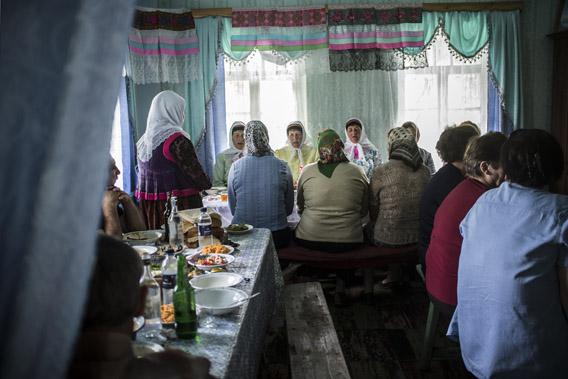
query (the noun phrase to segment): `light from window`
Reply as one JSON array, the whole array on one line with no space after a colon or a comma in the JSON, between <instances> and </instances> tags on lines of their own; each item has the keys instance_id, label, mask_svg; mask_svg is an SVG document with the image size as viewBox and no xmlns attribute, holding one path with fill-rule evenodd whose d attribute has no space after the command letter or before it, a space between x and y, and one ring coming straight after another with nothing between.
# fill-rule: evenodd
<instances>
[{"instance_id":1,"label":"light from window","mask_svg":"<svg viewBox=\"0 0 568 379\"><path fill-rule=\"evenodd\" d=\"M124 188L123 177L122 170L123 172L122 151L122 137L121 133L120 110L120 104L117 98L113 120L112 128L111 145L110 152L111 156L115 159L117 167L122 172L118 177L117 181L115 185L122 189Z\"/></svg>"}]
</instances>

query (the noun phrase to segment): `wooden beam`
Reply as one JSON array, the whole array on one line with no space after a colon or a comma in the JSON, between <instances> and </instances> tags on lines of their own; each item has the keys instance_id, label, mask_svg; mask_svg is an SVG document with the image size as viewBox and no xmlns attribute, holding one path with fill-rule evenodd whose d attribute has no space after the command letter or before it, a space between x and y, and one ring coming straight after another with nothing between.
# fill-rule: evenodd
<instances>
[{"instance_id":1,"label":"wooden beam","mask_svg":"<svg viewBox=\"0 0 568 379\"><path fill-rule=\"evenodd\" d=\"M523 10L523 1L502 1L500 2L486 2L464 3L423 3L423 11L436 12L463 11L469 11L473 12L482 11L506 11Z\"/></svg>"},{"instance_id":2,"label":"wooden beam","mask_svg":"<svg viewBox=\"0 0 568 379\"><path fill-rule=\"evenodd\" d=\"M423 3L423 11L434 12L467 11L475 12L478 11L506 11L523 10L523 1L500 1L498 2L486 2L464 3ZM211 8L195 9L195 8L191 10L194 18L200 18L212 16L228 17L232 17L232 8ZM326 0L322 0L323 4Z\"/></svg>"},{"instance_id":3,"label":"wooden beam","mask_svg":"<svg viewBox=\"0 0 568 379\"><path fill-rule=\"evenodd\" d=\"M228 17L232 17L232 8L204 8L202 9L191 9L192 15L195 18L200 18L212 16Z\"/></svg>"}]
</instances>

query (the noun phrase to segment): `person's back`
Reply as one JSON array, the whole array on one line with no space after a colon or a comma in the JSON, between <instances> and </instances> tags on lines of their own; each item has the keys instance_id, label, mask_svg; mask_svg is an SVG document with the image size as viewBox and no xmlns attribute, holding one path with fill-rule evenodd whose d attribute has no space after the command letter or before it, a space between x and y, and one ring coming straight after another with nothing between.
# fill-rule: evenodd
<instances>
[{"instance_id":1,"label":"person's back","mask_svg":"<svg viewBox=\"0 0 568 379\"><path fill-rule=\"evenodd\" d=\"M415 170L400 160L391 159L386 163L377 167L374 173L371 188L378 204L378 214L374 230L374 241L386 245L403 245L418 242L418 236L419 216L418 212L420 199L423 191L430 179L430 173L424 165Z\"/></svg>"},{"instance_id":2,"label":"person's back","mask_svg":"<svg viewBox=\"0 0 568 379\"><path fill-rule=\"evenodd\" d=\"M287 228L287 217L293 210L293 197L292 176L286 163L270 154L261 157L251 156L246 156L234 163L230 170L228 183L229 189L229 202L233 216L232 223L246 223L261 228L267 228L273 231L281 230Z\"/></svg>"},{"instance_id":3,"label":"person's back","mask_svg":"<svg viewBox=\"0 0 568 379\"><path fill-rule=\"evenodd\" d=\"M568 197L556 195L504 182L498 189L490 190L480 197L462 223L461 229L464 238L459 262L458 281L458 315L460 342L468 368L475 374L483 377L494 374L507 372L508 377L564 377L568 371L568 323L562 311L557 274L557 262L568 265L568 250L565 232L568 227Z\"/></svg>"},{"instance_id":4,"label":"person's back","mask_svg":"<svg viewBox=\"0 0 568 379\"><path fill-rule=\"evenodd\" d=\"M363 242L363 234L361 221L368 211L368 183L362 168L353 163L346 162L338 164L333 173L332 177L328 178L319 171L317 163L311 164L305 167L300 179L298 187L298 206L301 213L301 218L296 230L296 237L310 241L320 241L346 243Z\"/></svg>"},{"instance_id":5,"label":"person's back","mask_svg":"<svg viewBox=\"0 0 568 379\"><path fill-rule=\"evenodd\" d=\"M563 170L563 155L560 145L544 130L524 129L512 133L501 149L501 165L507 181L498 188L488 191L479 198L459 226L463 239L458 269L457 307L448 330L448 336L458 338L466 368L478 377L521 378L565 378L568 371L568 268L568 197L546 192L545 188L559 178Z\"/></svg>"}]
</instances>

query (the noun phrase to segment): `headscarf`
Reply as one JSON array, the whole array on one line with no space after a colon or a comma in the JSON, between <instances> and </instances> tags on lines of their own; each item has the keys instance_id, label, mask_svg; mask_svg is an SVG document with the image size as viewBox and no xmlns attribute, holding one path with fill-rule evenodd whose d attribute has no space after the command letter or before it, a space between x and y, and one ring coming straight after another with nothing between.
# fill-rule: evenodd
<instances>
[{"instance_id":1,"label":"headscarf","mask_svg":"<svg viewBox=\"0 0 568 379\"><path fill-rule=\"evenodd\" d=\"M222 154L230 157L233 162L237 160L242 157L244 153L243 150L240 150L235 147L233 139L233 133L235 128L237 127L241 127L244 129L246 126L244 122L240 121L235 121L232 125L229 132L229 143L230 147L222 152Z\"/></svg>"},{"instance_id":2,"label":"headscarf","mask_svg":"<svg viewBox=\"0 0 568 379\"><path fill-rule=\"evenodd\" d=\"M417 144L412 132L402 127L392 128L388 133L388 143L389 159L393 159L400 160L415 171L423 164Z\"/></svg>"},{"instance_id":3,"label":"headscarf","mask_svg":"<svg viewBox=\"0 0 568 379\"><path fill-rule=\"evenodd\" d=\"M253 120L248 122L245 128L245 148L246 154L259 157L267 155L273 155L273 152L269 144L269 138L267 128L261 121Z\"/></svg>"},{"instance_id":4,"label":"headscarf","mask_svg":"<svg viewBox=\"0 0 568 379\"><path fill-rule=\"evenodd\" d=\"M186 138L190 139L189 134L182 129L185 116L185 100L175 92L169 90L158 93L153 99L148 114L146 130L137 143L137 156L140 161L146 162L151 159L153 151L169 137L175 133L182 133Z\"/></svg>"},{"instance_id":5,"label":"headscarf","mask_svg":"<svg viewBox=\"0 0 568 379\"><path fill-rule=\"evenodd\" d=\"M330 179L338 164L344 162L349 162L343 151L344 145L338 134L333 129L327 129L319 133L318 142L318 151L319 153L318 168L321 173Z\"/></svg>"},{"instance_id":6,"label":"headscarf","mask_svg":"<svg viewBox=\"0 0 568 379\"><path fill-rule=\"evenodd\" d=\"M299 148L297 148L293 147L289 140L290 139L287 139L287 143L290 147L292 150L293 155L288 158L290 162L295 154L297 156L301 167L305 166L304 165L302 154L301 150L304 144L306 139L306 135L304 126L301 121L295 121L290 123L289 123L286 129L286 132L287 136L290 129L295 129L299 127L301 129L302 133L302 139Z\"/></svg>"},{"instance_id":7,"label":"headscarf","mask_svg":"<svg viewBox=\"0 0 568 379\"><path fill-rule=\"evenodd\" d=\"M352 117L347 120L345 124L345 135L346 139L345 146L344 150L347 156L350 161L354 161L364 159L365 153L372 149L377 150L377 149L369 140L365 132L364 126L361 120L357 118ZM356 124L360 125L361 129L361 135L360 139L358 143L352 143L347 132L347 129L350 124Z\"/></svg>"}]
</instances>

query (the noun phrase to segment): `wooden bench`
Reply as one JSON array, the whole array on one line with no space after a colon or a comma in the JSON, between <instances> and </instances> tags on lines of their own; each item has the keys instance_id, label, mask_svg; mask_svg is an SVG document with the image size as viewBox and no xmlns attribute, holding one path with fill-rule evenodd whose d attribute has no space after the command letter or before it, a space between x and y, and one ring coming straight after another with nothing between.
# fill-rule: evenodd
<instances>
[{"instance_id":1,"label":"wooden bench","mask_svg":"<svg viewBox=\"0 0 568 379\"><path fill-rule=\"evenodd\" d=\"M342 270L363 269L365 288L365 293L369 294L373 294L374 279L373 272L374 268L397 264L409 264L416 265L418 258L417 245L409 245L398 247L382 247L366 245L358 249L350 251L338 253L332 253L313 250L297 245L293 242L288 246L277 251L280 260L318 268L337 270ZM344 281L338 274L336 288L338 292L344 291Z\"/></svg>"},{"instance_id":2,"label":"wooden bench","mask_svg":"<svg viewBox=\"0 0 568 379\"><path fill-rule=\"evenodd\" d=\"M339 343L321 286L318 282L310 282L288 285L284 288L284 299L291 369L291 375L292 379L350 378L346 363Z\"/></svg>"}]
</instances>

